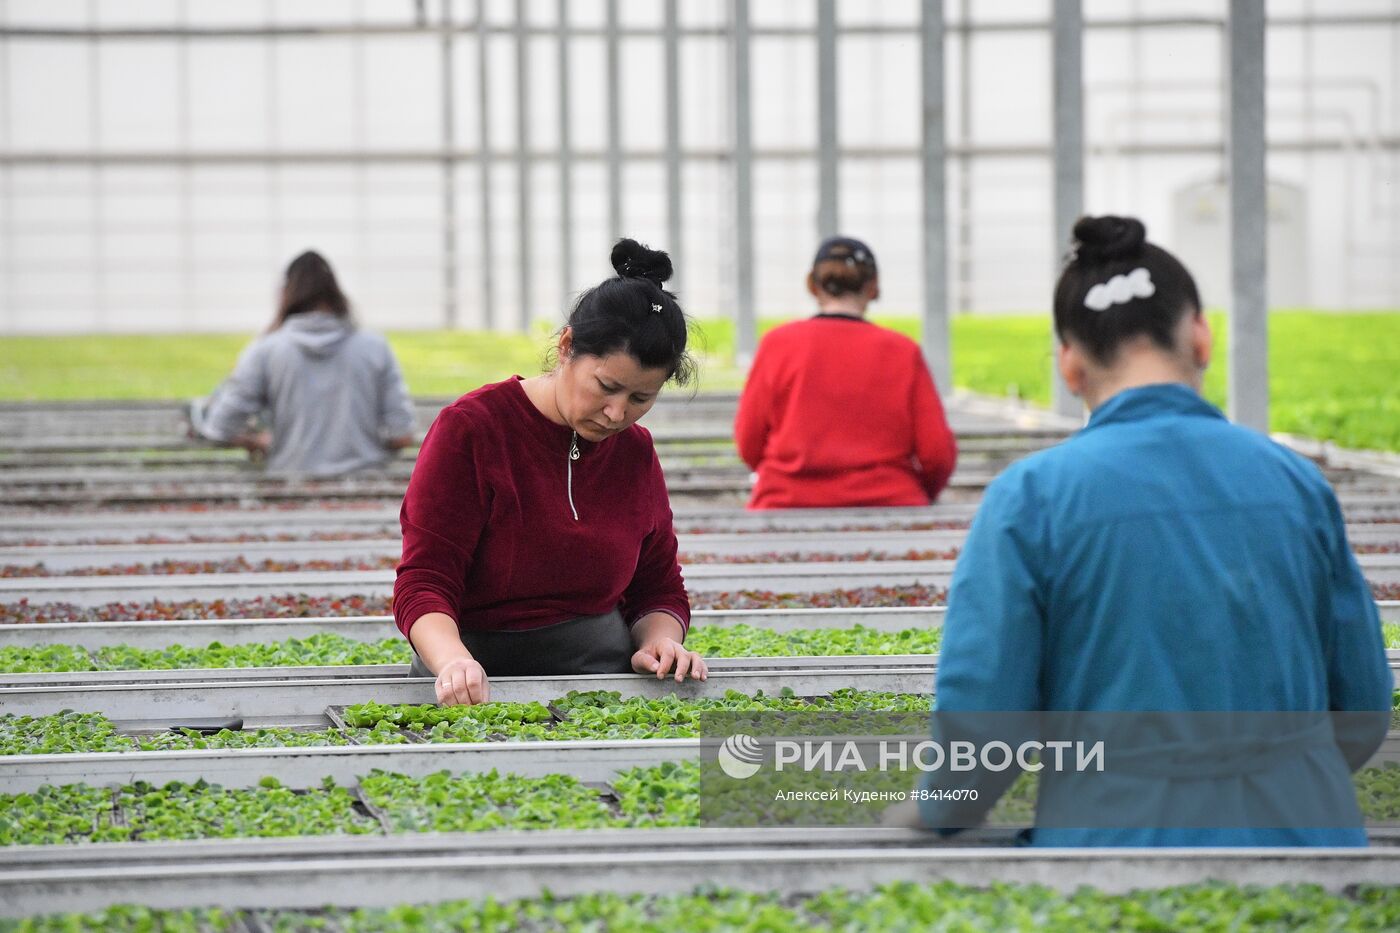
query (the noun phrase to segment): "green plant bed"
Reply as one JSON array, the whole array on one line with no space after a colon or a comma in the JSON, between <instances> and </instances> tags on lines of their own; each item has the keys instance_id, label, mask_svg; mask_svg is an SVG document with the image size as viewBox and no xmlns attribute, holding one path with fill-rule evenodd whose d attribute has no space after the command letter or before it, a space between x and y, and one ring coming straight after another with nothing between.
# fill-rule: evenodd
<instances>
[{"instance_id":1,"label":"green plant bed","mask_svg":"<svg viewBox=\"0 0 1400 933\"><path fill-rule=\"evenodd\" d=\"M187 729L139 737L122 734L101 714L66 711L48 716L0 715L0 755L269 747L402 744L409 741L456 742L555 740L632 740L699 737L703 715L788 712L807 714L877 712L923 717L929 710L933 699L927 694L902 694L844 689L825 697L801 698L786 690L777 696L749 695L729 689L723 697L700 699L623 697L610 691L572 692L551 702L496 702L472 707L367 703L353 705L341 711L347 729L300 730L272 727L243 731L224 730L208 736ZM1392 694L1396 717L1391 727L1400 729L1400 693ZM771 719L758 728L772 729Z\"/></svg>"},{"instance_id":2,"label":"green plant bed","mask_svg":"<svg viewBox=\"0 0 1400 933\"><path fill-rule=\"evenodd\" d=\"M0 672L17 673L135 670L406 664L412 660L407 640L397 636L374 642L360 642L335 633L321 633L302 639L289 639L283 642L144 649L122 645L91 650L69 645L0 647ZM916 654L937 652L942 630L933 626L886 633L858 625L847 629L811 629L778 633L747 625L711 629L700 624L690 631L686 646L708 657L777 657Z\"/></svg>"},{"instance_id":3,"label":"green plant bed","mask_svg":"<svg viewBox=\"0 0 1400 933\"><path fill-rule=\"evenodd\" d=\"M700 766L694 762L672 762L620 771L607 789L592 787L567 774L530 778L493 772L457 776L444 771L418 779L377 770L359 780L358 790L328 781L308 790L289 790L269 775L256 788L228 789L203 781L155 786L143 782L112 789L74 785L42 787L32 793L0 794L0 845L450 831L674 827L702 825ZM1354 778L1364 817L1371 822L1400 820L1400 767L1392 765L1360 771ZM1033 819L1037 783L1033 774L1022 775L987 816L993 826L1028 825ZM751 813L738 824L808 824L816 812L810 807L762 803L762 813ZM735 804L748 811L768 794L746 792L730 803L712 800L710 813L728 814ZM883 776L882 790L901 790L913 785L912 776L891 772ZM874 823L885 805L878 804L857 815L854 823ZM790 791L796 786L790 776L776 785Z\"/></svg>"},{"instance_id":4,"label":"green plant bed","mask_svg":"<svg viewBox=\"0 0 1400 933\"><path fill-rule=\"evenodd\" d=\"M331 632L273 643L142 649L123 645L90 650L71 645L13 646L0 647L0 673L74 672L116 670L212 669L391 664L408 664L412 657L405 639L394 637L366 644ZM943 629L934 625L889 632L858 625L843 629L801 629L783 632L742 624L723 628L697 625L688 634L686 646L706 657L789 657L930 654L938 652ZM1383 636L1387 648L1400 649L1400 623L1383 623Z\"/></svg>"},{"instance_id":5,"label":"green plant bed","mask_svg":"<svg viewBox=\"0 0 1400 933\"><path fill-rule=\"evenodd\" d=\"M189 933L263 928L278 933L341 931L348 933L424 933L447 930L510 933L517 931L635 931L728 930L776 933L841 930L882 931L940 930L953 931L1140 931L1150 933L1175 930L1228 931L1388 931L1400 927L1400 887L1364 885L1336 894L1312 885L1261 887L1211 883L1109 895L1087 886L1068 894L1038 885L996 884L976 887L945 882L897 882L866 891L833 890L814 895L789 892L753 893L703 887L670 895L622 895L602 893L563 898L545 897L501 902L492 898L374 909L306 911L157 910L133 905L87 914L59 914L20 920L0 920L0 933L154 933ZM244 924L255 917L258 927Z\"/></svg>"},{"instance_id":6,"label":"green plant bed","mask_svg":"<svg viewBox=\"0 0 1400 933\"><path fill-rule=\"evenodd\" d=\"M456 706L361 704L346 708L342 715L351 727L380 729L389 724L413 731L415 736L430 742L474 742L496 740L629 740L700 737L702 717L708 713L842 712L881 711L926 714L931 704L928 695L887 693L846 689L827 697L800 698L787 691L778 696L748 695L730 689L722 698L699 699L622 697L616 691L573 692L550 703L496 703L470 707Z\"/></svg>"},{"instance_id":7,"label":"green plant bed","mask_svg":"<svg viewBox=\"0 0 1400 933\"><path fill-rule=\"evenodd\" d=\"M673 817L669 825L695 825L697 819L698 765L666 765L620 772L614 791L592 787L567 774L529 778L494 772L457 776L444 771L420 779L376 771L360 779L358 790L328 781L313 789L295 790L281 786L275 777L264 778L259 787L232 789L200 781L190 784L174 782L158 787L143 782L109 790L82 785L46 786L32 793L0 794L0 845L250 837L269 837L543 828L554 829L622 828L657 825L657 806L663 814L678 808L685 818ZM631 796L660 788L662 800L632 800Z\"/></svg>"},{"instance_id":8,"label":"green plant bed","mask_svg":"<svg viewBox=\"0 0 1400 933\"><path fill-rule=\"evenodd\" d=\"M46 716L0 715L0 755L86 753L164 750L402 744L414 739L438 742L476 742L497 740L582 739L637 739L699 736L699 717L707 712L839 711L870 710L927 713L929 696L846 690L827 698L750 696L730 690L724 698L702 700L622 698L615 692L572 693L549 704L498 702L473 707L366 703L349 707L343 712L348 729L299 730L277 727L243 731L224 730L208 736L188 729L141 736L119 734L110 720L100 714L68 711ZM559 722L550 707L565 715Z\"/></svg>"},{"instance_id":9,"label":"green plant bed","mask_svg":"<svg viewBox=\"0 0 1400 933\"><path fill-rule=\"evenodd\" d=\"M230 789L200 781L190 784L174 782L158 787L143 782L109 790L82 785L46 786L29 793L0 795L0 845L125 841L522 829L566 829L694 827L702 824L700 767L696 762L671 762L619 771L607 789L590 786L567 774L528 778L494 771L458 776L445 771L419 778L377 771L361 778L357 790L327 781L315 789L291 790L269 776L256 788ZM1360 771L1355 778L1364 816L1370 822L1395 820L1400 812L1400 768L1390 767ZM1033 819L1036 785L1033 775L1022 775L987 816L992 826L1028 825ZM762 812L740 824L809 824L816 812L809 806L785 809L764 803ZM887 789L906 789L914 783L910 776L890 772ZM855 823L876 822L884 805L875 805ZM751 794L736 799L750 810L758 797ZM710 812L728 812L723 801L713 804ZM795 786L789 777L782 786L789 790Z\"/></svg>"},{"instance_id":10,"label":"green plant bed","mask_svg":"<svg viewBox=\"0 0 1400 933\"><path fill-rule=\"evenodd\" d=\"M276 786L276 781L255 789L228 789L200 782L189 784L172 783L160 788L141 783L110 791L79 785L43 788L33 793L0 796L0 845L246 837L271 837L293 835L358 834L380 832L380 825L371 815L357 811L353 791L331 785L301 793Z\"/></svg>"},{"instance_id":11,"label":"green plant bed","mask_svg":"<svg viewBox=\"0 0 1400 933\"><path fill-rule=\"evenodd\" d=\"M242 731L223 730L209 736L189 729L148 735L134 736L118 733L110 720L100 714L66 711L58 714L35 717L0 714L0 755L48 754L268 747L317 747L355 744L400 744L409 741L402 733L388 725L375 729L352 729L298 730L276 727Z\"/></svg>"},{"instance_id":12,"label":"green plant bed","mask_svg":"<svg viewBox=\"0 0 1400 933\"><path fill-rule=\"evenodd\" d=\"M1274 312L1269 316L1271 429L1332 440L1344 446L1400 450L1400 394L1394 393L1394 373L1400 370L1400 313L1331 313L1299 310ZM240 350L253 335L202 335L15 337L0 342L0 400L182 398L206 393L228 374ZM954 385L995 396L1011 395L1046 405L1050 396L1051 339L1049 314L1014 315L958 315L951 322ZM550 328L541 324L529 335L464 332L409 332L389 334L413 393L454 398L487 382L540 371ZM693 346L701 361L699 390L733 390L742 386L743 373L734 363L734 330L728 320L702 319ZM1217 339L1215 361L1207 374L1206 393L1215 403L1224 403L1228 355L1227 320L1221 313L1209 315ZM915 314L875 315L877 321L917 338L921 326ZM784 320L769 318L759 324L765 332Z\"/></svg>"}]
</instances>

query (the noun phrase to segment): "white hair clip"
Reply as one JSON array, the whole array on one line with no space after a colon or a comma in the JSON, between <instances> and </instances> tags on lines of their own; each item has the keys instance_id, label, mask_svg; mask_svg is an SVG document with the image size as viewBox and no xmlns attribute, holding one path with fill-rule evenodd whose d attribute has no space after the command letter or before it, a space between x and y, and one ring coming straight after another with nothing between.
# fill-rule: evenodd
<instances>
[{"instance_id":1,"label":"white hair clip","mask_svg":"<svg viewBox=\"0 0 1400 933\"><path fill-rule=\"evenodd\" d=\"M660 313L663 309L662 305L658 303L653 303L651 306L651 310L656 313Z\"/></svg>"},{"instance_id":2,"label":"white hair clip","mask_svg":"<svg viewBox=\"0 0 1400 933\"><path fill-rule=\"evenodd\" d=\"M1115 275L1106 282L1095 285L1088 292L1084 300L1084 305L1091 310L1102 312L1118 304L1124 304L1135 298L1147 298L1155 294L1155 285L1151 280L1149 270L1144 267L1139 267L1124 275Z\"/></svg>"}]
</instances>

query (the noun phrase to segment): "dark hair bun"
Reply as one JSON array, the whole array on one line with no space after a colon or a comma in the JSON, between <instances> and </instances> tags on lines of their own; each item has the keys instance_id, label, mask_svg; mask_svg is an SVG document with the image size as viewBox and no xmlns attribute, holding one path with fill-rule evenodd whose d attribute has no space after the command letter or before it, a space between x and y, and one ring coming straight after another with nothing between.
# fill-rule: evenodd
<instances>
[{"instance_id":1,"label":"dark hair bun","mask_svg":"<svg viewBox=\"0 0 1400 933\"><path fill-rule=\"evenodd\" d=\"M611 251L611 262L618 275L624 278L645 278L660 286L671 277L673 270L668 254L659 250L652 250L630 238L625 238L618 241Z\"/></svg>"},{"instance_id":2,"label":"dark hair bun","mask_svg":"<svg viewBox=\"0 0 1400 933\"><path fill-rule=\"evenodd\" d=\"M1136 218L1106 215L1097 217L1082 216L1073 227L1073 236L1077 243L1076 258L1091 262L1103 262L1137 257L1141 254L1146 240L1146 230L1144 224Z\"/></svg>"}]
</instances>

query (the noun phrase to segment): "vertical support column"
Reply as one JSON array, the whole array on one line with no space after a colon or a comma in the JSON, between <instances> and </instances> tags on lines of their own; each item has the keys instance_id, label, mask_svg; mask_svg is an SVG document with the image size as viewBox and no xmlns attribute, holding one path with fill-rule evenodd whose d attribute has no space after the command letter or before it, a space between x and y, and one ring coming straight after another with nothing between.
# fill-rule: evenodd
<instances>
[{"instance_id":1,"label":"vertical support column","mask_svg":"<svg viewBox=\"0 0 1400 933\"><path fill-rule=\"evenodd\" d=\"M532 204L530 180L529 127L529 98L530 94L529 47L527 0L516 0L515 11L516 81L516 115L517 223L518 251L517 263L519 304L519 330L528 332L532 311L531 264L532 254L531 228L532 222Z\"/></svg>"},{"instance_id":2,"label":"vertical support column","mask_svg":"<svg viewBox=\"0 0 1400 933\"><path fill-rule=\"evenodd\" d=\"M606 13L606 69L607 125L606 158L608 182L608 212L609 234L614 241L623 236L621 128L620 112L621 108L619 32L618 0L607 0Z\"/></svg>"},{"instance_id":3,"label":"vertical support column","mask_svg":"<svg viewBox=\"0 0 1400 933\"><path fill-rule=\"evenodd\" d=\"M354 242L353 263L361 280L367 283L370 279L369 271L368 168L366 160L357 159L351 169L353 181L352 216ZM366 86L367 64L365 37L357 34L351 41L351 72L350 79L352 145L357 154L367 151L367 101ZM358 28L364 25L364 0L355 0L352 11L353 21Z\"/></svg>"},{"instance_id":4,"label":"vertical support column","mask_svg":"<svg viewBox=\"0 0 1400 933\"><path fill-rule=\"evenodd\" d=\"M267 269L282 269L288 257L281 256L280 192L281 186L280 163L275 160L266 165L266 225ZM265 82L263 99L264 113L265 145L268 150L275 152L278 147L278 97L279 67L276 36L268 36L262 46L265 56L263 72ZM275 24L275 0L264 0L264 23L270 30Z\"/></svg>"},{"instance_id":5,"label":"vertical support column","mask_svg":"<svg viewBox=\"0 0 1400 933\"><path fill-rule=\"evenodd\" d=\"M104 331L108 328L107 312L104 237L105 215L104 170L100 162L92 168L93 204L90 232L92 252L92 282L97 330ZM95 154L101 155L101 71L99 41L95 38L98 22L96 0L89 0L87 7L87 22L95 34L88 44L88 92L91 105L89 125L90 147Z\"/></svg>"},{"instance_id":6,"label":"vertical support column","mask_svg":"<svg viewBox=\"0 0 1400 933\"><path fill-rule=\"evenodd\" d=\"M955 307L966 313L973 311L975 298L973 289L974 267L972 260L974 238L973 182L972 173L972 147L974 143L974 120L972 88L972 59L974 44L974 36L971 26L972 15L971 0L960 0L959 9L960 40L959 77L958 140L962 151L958 160L957 257L957 272L955 278L957 293Z\"/></svg>"},{"instance_id":7,"label":"vertical support column","mask_svg":"<svg viewBox=\"0 0 1400 933\"><path fill-rule=\"evenodd\" d=\"M922 346L925 358L940 393L946 396L952 386L950 327L948 309L946 175L945 90L944 64L945 28L943 0L922 0L921 21L923 230L924 301L922 325Z\"/></svg>"},{"instance_id":8,"label":"vertical support column","mask_svg":"<svg viewBox=\"0 0 1400 933\"><path fill-rule=\"evenodd\" d=\"M1390 226L1390 250L1392 255L1400 254L1400 148L1391 150L1389 157L1390 177L1389 187L1391 196L1389 208ZM1400 19L1391 26L1390 34L1391 88L1400 88ZM1392 307L1400 304L1400 264L1390 263L1391 285L1390 302ZM1400 95L1391 94L1392 112L1391 127L1400 126ZM1396 12L1400 14L1400 4L1393 3Z\"/></svg>"},{"instance_id":9,"label":"vertical support column","mask_svg":"<svg viewBox=\"0 0 1400 933\"><path fill-rule=\"evenodd\" d=\"M191 133L190 55L189 38L177 39L175 51L176 56L177 144L183 157L178 170L178 189L180 304L179 320L182 329L191 330L197 318L194 299L192 198ZM180 0L177 6L177 21L183 28L189 25L188 0Z\"/></svg>"},{"instance_id":10,"label":"vertical support column","mask_svg":"<svg viewBox=\"0 0 1400 933\"><path fill-rule=\"evenodd\" d=\"M1227 145L1229 171L1232 298L1229 319L1229 352L1228 397L1230 418L1239 423L1266 432L1269 417L1268 348L1265 92L1265 0L1229 0L1226 73L1229 77Z\"/></svg>"},{"instance_id":11,"label":"vertical support column","mask_svg":"<svg viewBox=\"0 0 1400 933\"><path fill-rule=\"evenodd\" d=\"M745 370L752 361L757 345L757 326L754 303L754 268L752 176L750 27L748 0L731 0L732 85L734 129L733 134L735 233L735 320L736 364Z\"/></svg>"},{"instance_id":12,"label":"vertical support column","mask_svg":"<svg viewBox=\"0 0 1400 933\"><path fill-rule=\"evenodd\" d=\"M1057 275L1061 260L1068 248L1070 233L1076 220L1083 213L1084 191L1084 142L1082 46L1083 40L1082 0L1054 0L1052 34L1054 159L1053 251L1052 258ZM1083 411L1083 404L1070 393L1053 360L1053 350L1058 342L1051 334L1052 356L1051 370L1053 411L1068 416L1080 416Z\"/></svg>"},{"instance_id":13,"label":"vertical support column","mask_svg":"<svg viewBox=\"0 0 1400 933\"><path fill-rule=\"evenodd\" d=\"M14 240L15 232L14 218L15 214L13 168L6 163L0 170L0 283L0 310L3 314L0 319L6 332L14 328L18 317L14 299L16 272L14 261L16 253ZM0 94L0 145L9 150L13 148L9 94ZM10 69L10 39L0 37L0 87L13 87ZM0 23L9 26L8 0L0 0Z\"/></svg>"},{"instance_id":14,"label":"vertical support column","mask_svg":"<svg viewBox=\"0 0 1400 933\"><path fill-rule=\"evenodd\" d=\"M267 228L269 269L282 269L291 257L284 255L283 236L282 183L282 163L275 159L267 168L268 224ZM280 87L280 68L277 37L273 35L266 40L265 88L264 101L268 150L274 152L280 149L279 117ZM276 0L264 0L264 20L269 29L277 25Z\"/></svg>"},{"instance_id":15,"label":"vertical support column","mask_svg":"<svg viewBox=\"0 0 1400 933\"><path fill-rule=\"evenodd\" d=\"M817 0L817 54L819 182L818 233L823 238L837 234L839 229L839 152L837 84L838 57L835 0Z\"/></svg>"},{"instance_id":16,"label":"vertical support column","mask_svg":"<svg viewBox=\"0 0 1400 933\"><path fill-rule=\"evenodd\" d=\"M572 188L572 167L570 105L570 42L567 0L557 0L558 70L558 126L559 148L558 154L560 221L560 260L561 294L566 304L574 288L572 252L573 209Z\"/></svg>"},{"instance_id":17,"label":"vertical support column","mask_svg":"<svg viewBox=\"0 0 1400 933\"><path fill-rule=\"evenodd\" d=\"M673 289L678 289L677 280L684 277L685 267L683 256L683 223L680 84L678 0L665 0L664 38L666 123L665 128L666 201L667 207L667 237L666 250L670 253L676 274L669 286Z\"/></svg>"},{"instance_id":18,"label":"vertical support column","mask_svg":"<svg viewBox=\"0 0 1400 933\"><path fill-rule=\"evenodd\" d=\"M494 262L492 245L493 223L492 199L493 195L490 125L489 49L490 41L485 0L478 0L476 12L476 29L478 68L478 107L479 129L478 137L479 201L479 262L483 309L481 320L487 330L498 330L499 324L495 304Z\"/></svg>"},{"instance_id":19,"label":"vertical support column","mask_svg":"<svg viewBox=\"0 0 1400 933\"><path fill-rule=\"evenodd\" d=\"M453 0L442 0L440 41L441 47L441 158L443 201L441 223L442 248L443 328L451 330L458 326L458 292L456 227L455 98Z\"/></svg>"}]
</instances>

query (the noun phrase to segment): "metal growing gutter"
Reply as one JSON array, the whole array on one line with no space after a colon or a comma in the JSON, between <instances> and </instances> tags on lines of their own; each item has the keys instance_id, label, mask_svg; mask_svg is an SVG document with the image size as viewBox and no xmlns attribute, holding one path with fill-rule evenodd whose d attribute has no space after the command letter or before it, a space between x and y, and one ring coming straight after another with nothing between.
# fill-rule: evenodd
<instances>
[{"instance_id":1,"label":"metal growing gutter","mask_svg":"<svg viewBox=\"0 0 1400 933\"><path fill-rule=\"evenodd\" d=\"M0 873L0 912L15 918L62 909L88 912L118 903L139 903L156 909L202 906L314 909L330 902L340 907L371 907L477 897L488 890L497 900L539 896L547 888L556 897L602 892L655 893L691 890L697 882L755 892L816 893L833 887L860 890L899 880L930 882L944 880L983 887L990 882L1042 884L1067 892L1089 883L1108 893L1219 881L1242 885L1314 884L1335 891L1359 884L1390 885L1400 873L1400 850L1388 848L1322 849L1110 849L960 848L936 844L928 834L913 830L867 829L859 830L650 830L594 832L432 834L389 838L355 837L308 840L222 840L194 845L108 844L79 847L32 847L8 853ZM69 860L72 849L84 852L81 864Z\"/></svg>"}]
</instances>

